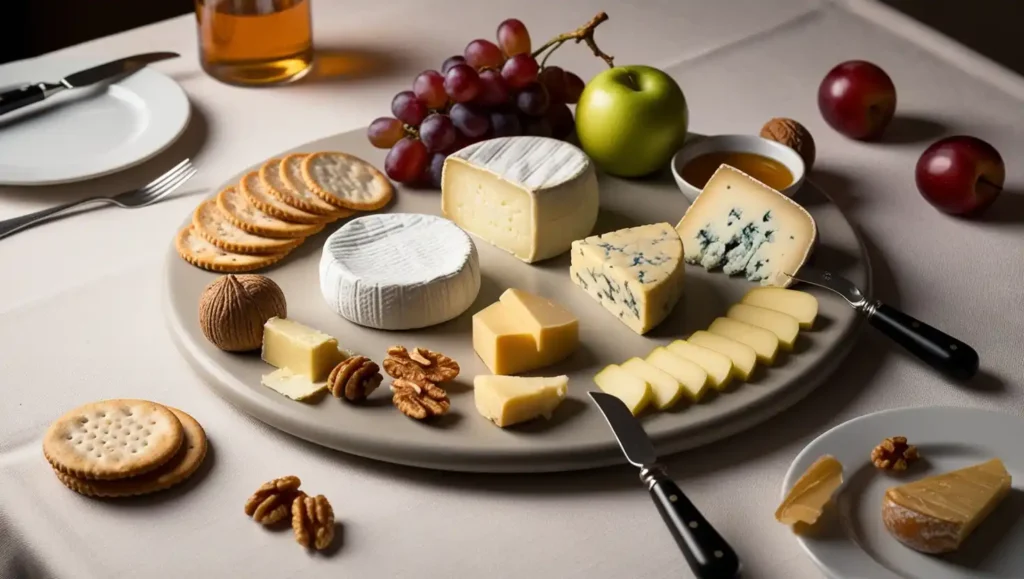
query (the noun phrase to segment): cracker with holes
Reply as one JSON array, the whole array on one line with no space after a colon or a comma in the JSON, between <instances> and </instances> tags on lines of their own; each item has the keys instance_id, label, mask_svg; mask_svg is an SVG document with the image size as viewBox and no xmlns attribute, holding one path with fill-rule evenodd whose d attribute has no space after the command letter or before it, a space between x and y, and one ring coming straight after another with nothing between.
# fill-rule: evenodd
<instances>
[{"instance_id":1,"label":"cracker with holes","mask_svg":"<svg viewBox=\"0 0 1024 579\"><path fill-rule=\"evenodd\" d=\"M116 399L86 404L67 413L52 424L44 435L43 444L44 455L56 471L89 480L111 480L141 475L155 470L174 458L186 438L181 422L170 409L153 402L128 399Z\"/></svg>"},{"instance_id":2,"label":"cracker with holes","mask_svg":"<svg viewBox=\"0 0 1024 579\"><path fill-rule=\"evenodd\" d=\"M319 152L308 155L302 160L300 165L303 179L308 186L317 196L335 206L348 209L366 211L378 209L386 205L393 198L394 190L390 182L378 169L359 158L341 152Z\"/></svg>"}]
</instances>

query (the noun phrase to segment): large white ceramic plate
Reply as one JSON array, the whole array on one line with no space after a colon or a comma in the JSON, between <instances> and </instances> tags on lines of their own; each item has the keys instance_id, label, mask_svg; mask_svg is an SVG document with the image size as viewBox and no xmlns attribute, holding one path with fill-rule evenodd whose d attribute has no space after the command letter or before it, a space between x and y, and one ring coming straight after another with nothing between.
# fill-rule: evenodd
<instances>
[{"instance_id":1,"label":"large white ceramic plate","mask_svg":"<svg viewBox=\"0 0 1024 579\"><path fill-rule=\"evenodd\" d=\"M1024 578L1024 469L1024 419L1010 414L969 408L939 407L922 407L889 410L860 417L833 428L809 444L794 461L785 478L783 495L814 460L827 453L835 456L844 466L844 483L834 498L833 504L809 533L795 537L828 577L841 578L888 579L901 577L923 579L984 578ZM925 555L904 547L888 534L881 519L881 507L885 489L905 482L987 461L992 458L1001 458L1013 479L1013 491L967 540L957 553L940 556ZM878 470L870 463L870 451L887 436L906 436L909 442L918 446L924 460L901 475L892 475Z\"/></svg>"},{"instance_id":2,"label":"large white ceramic plate","mask_svg":"<svg viewBox=\"0 0 1024 579\"><path fill-rule=\"evenodd\" d=\"M571 470L623 462L622 455L598 411L590 406L586 392L595 388L591 377L605 365L648 354L655 347L705 328L755 284L687 265L684 296L670 317L646 336L636 335L570 281L568 273L569 254L530 266L476 238L482 273L482 289L470 310L450 322L421 330L402 332L377 331L351 324L330 310L319 293L318 264L324 240L339 224L308 240L280 264L265 271L286 292L289 316L336 336L344 347L354 349L379 362L390 345L425 346L456 358L463 372L451 389L452 411L434 424L408 420L391 406L386 383L363 406L354 406L329 397L316 406L294 402L260 385L260 376L272 370L254 355L234 355L219 351L203 338L197 323L198 299L205 286L218 276L186 264L171 247L167 255L165 305L172 334L185 356L217 393L245 411L275 427L312 442L358 455L397 463L450 470L494 472ZM570 376L569 395L550 421L541 420L502 430L476 414L471 387L474 375L490 373L476 356L471 345L471 315L490 304L509 286L541 294L571 309L580 319L581 345L572 358L535 374ZM841 299L811 289L820 300L820 321L776 367L758 371L754 380L699 404L643 417L644 426L661 452L668 453L704 444L749 427L787 408L822 382L851 348L860 320ZM689 205L667 171L661 177L630 181L600 176L601 209L595 233L664 220L675 225ZM818 264L848 277L862 287L870 288L869 267L855 233L838 208L810 186L796 196L815 217L821 238L814 257ZM359 156L380 167L387 152L370 147L362 130L304 145L299 151L340 150ZM394 203L383 211L440 214L439 191L399 189Z\"/></svg>"},{"instance_id":3,"label":"large white ceramic plate","mask_svg":"<svg viewBox=\"0 0 1024 579\"><path fill-rule=\"evenodd\" d=\"M65 91L34 105L0 116L0 185L44 185L78 181L113 173L141 163L164 150L182 134L190 119L190 104L183 89L170 78L147 67L113 84L101 83L88 87ZM8 89L34 82L55 82L67 75L111 59L63 59L44 57L0 67L0 89Z\"/></svg>"}]
</instances>

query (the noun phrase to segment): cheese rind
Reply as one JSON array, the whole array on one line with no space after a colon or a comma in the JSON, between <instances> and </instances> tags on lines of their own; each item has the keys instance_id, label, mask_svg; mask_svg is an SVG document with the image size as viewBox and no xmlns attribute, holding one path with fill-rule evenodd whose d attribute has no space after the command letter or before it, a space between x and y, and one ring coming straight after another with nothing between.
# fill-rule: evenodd
<instances>
[{"instance_id":1,"label":"cheese rind","mask_svg":"<svg viewBox=\"0 0 1024 579\"><path fill-rule=\"evenodd\" d=\"M774 363L779 346L779 339L775 334L769 331L747 323L725 317L719 317L714 320L707 330L711 333L719 335L747 345L755 351L758 361L769 365Z\"/></svg>"},{"instance_id":2,"label":"cheese rind","mask_svg":"<svg viewBox=\"0 0 1024 579\"><path fill-rule=\"evenodd\" d=\"M652 400L652 393L649 384L644 380L614 364L606 367L594 376L594 381L602 391L617 397L624 402L634 416L643 411Z\"/></svg>"},{"instance_id":3,"label":"cheese rind","mask_svg":"<svg viewBox=\"0 0 1024 579\"><path fill-rule=\"evenodd\" d=\"M589 235L596 222L599 203L596 170L588 157L578 148L566 142L540 137L517 136L489 139L466 147L448 156L443 165L441 205L443 214L467 231L529 263L551 258L569 251L572 241Z\"/></svg>"},{"instance_id":4,"label":"cheese rind","mask_svg":"<svg viewBox=\"0 0 1024 579\"><path fill-rule=\"evenodd\" d=\"M705 347L681 340L676 340L665 346L671 353L695 363L704 370L708 378L709 384L719 390L725 390L730 383L734 374L732 361L728 356Z\"/></svg>"},{"instance_id":5,"label":"cheese rind","mask_svg":"<svg viewBox=\"0 0 1024 579\"><path fill-rule=\"evenodd\" d=\"M479 260L476 248L469 236L451 221L432 215L391 213L370 215L351 220L329 237L324 245L319 267L321 292L329 307L347 320L366 327L390 330L416 329L439 324L457 317L471 306L479 291L481 282Z\"/></svg>"},{"instance_id":6,"label":"cheese rind","mask_svg":"<svg viewBox=\"0 0 1024 579\"><path fill-rule=\"evenodd\" d=\"M520 373L549 366L563 360L574 352L579 342L578 321L569 311L554 302L518 289L510 289L504 292L497 302L473 315L473 343L475 352L493 373L503 375Z\"/></svg>"},{"instance_id":7,"label":"cheese rind","mask_svg":"<svg viewBox=\"0 0 1024 579\"><path fill-rule=\"evenodd\" d=\"M837 489L843 483L843 468L841 463L831 455L824 455L815 461L796 482L787 494L775 513L775 519L784 524L791 525L801 522L812 526L816 522Z\"/></svg>"},{"instance_id":8,"label":"cheese rind","mask_svg":"<svg viewBox=\"0 0 1024 579\"><path fill-rule=\"evenodd\" d=\"M800 328L796 318L784 313L748 304L739 303L731 306L727 313L727 317L768 330L775 334L779 341L780 346L785 350L791 350L797 338Z\"/></svg>"},{"instance_id":9,"label":"cheese rind","mask_svg":"<svg viewBox=\"0 0 1024 579\"><path fill-rule=\"evenodd\" d=\"M298 401L305 401L310 400L324 393L327 389L327 381L313 382L307 375L295 372L287 368L281 368L261 377L261 384L291 399Z\"/></svg>"},{"instance_id":10,"label":"cheese rind","mask_svg":"<svg viewBox=\"0 0 1024 579\"><path fill-rule=\"evenodd\" d=\"M568 377L564 375L552 377L523 377L488 375L479 375L474 378L474 393L475 405L479 413L499 427L504 427L524 422L540 417L549 418L565 397L567 392Z\"/></svg>"},{"instance_id":11,"label":"cheese rind","mask_svg":"<svg viewBox=\"0 0 1024 579\"><path fill-rule=\"evenodd\" d=\"M703 369L691 361L676 355L664 347L660 347L653 350L646 359L649 364L668 374L680 384L686 397L693 402L697 402L706 394L708 385L708 375Z\"/></svg>"},{"instance_id":12,"label":"cheese rind","mask_svg":"<svg viewBox=\"0 0 1024 579\"><path fill-rule=\"evenodd\" d=\"M803 291L780 288L754 288L746 293L740 303L761 307L790 315L797 320L801 328L808 329L812 327L818 311L818 300L812 295Z\"/></svg>"},{"instance_id":13,"label":"cheese rind","mask_svg":"<svg viewBox=\"0 0 1024 579\"><path fill-rule=\"evenodd\" d=\"M683 395L685 391L680 382L671 375L643 359L635 357L624 362L620 367L647 382L651 390L652 402L660 411L674 406Z\"/></svg>"},{"instance_id":14,"label":"cheese rind","mask_svg":"<svg viewBox=\"0 0 1024 579\"><path fill-rule=\"evenodd\" d=\"M570 272L571 280L626 325L639 334L643 334L659 324L667 317L682 295L684 278L683 245L674 229L666 222L616 231L575 241L572 245Z\"/></svg>"},{"instance_id":15,"label":"cheese rind","mask_svg":"<svg viewBox=\"0 0 1024 579\"><path fill-rule=\"evenodd\" d=\"M287 368L294 373L306 376L313 382L325 381L328 374L337 364L348 357L347 353L340 350L336 339L318 330L289 319L274 317L265 322L262 350L262 359L267 363L281 369Z\"/></svg>"},{"instance_id":16,"label":"cheese rind","mask_svg":"<svg viewBox=\"0 0 1024 579\"><path fill-rule=\"evenodd\" d=\"M793 281L786 273L795 274L807 259L816 238L816 225L810 214L795 202L746 174L728 165L722 165L711 178L676 227L683 241L686 262L701 265L709 270L720 268L728 275L744 274L748 280L781 287L787 286Z\"/></svg>"},{"instance_id":17,"label":"cheese rind","mask_svg":"<svg viewBox=\"0 0 1024 579\"><path fill-rule=\"evenodd\" d=\"M744 381L749 379L756 366L757 358L756 352L749 346L728 338L705 331L696 331L687 341L695 345L701 346L720 353L728 357L731 361L734 376Z\"/></svg>"}]
</instances>

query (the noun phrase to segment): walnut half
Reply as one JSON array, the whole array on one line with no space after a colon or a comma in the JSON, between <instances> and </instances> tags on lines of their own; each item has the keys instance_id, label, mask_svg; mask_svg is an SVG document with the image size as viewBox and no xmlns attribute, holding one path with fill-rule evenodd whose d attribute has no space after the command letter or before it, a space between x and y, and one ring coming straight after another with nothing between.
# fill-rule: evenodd
<instances>
[{"instance_id":1,"label":"walnut half","mask_svg":"<svg viewBox=\"0 0 1024 579\"><path fill-rule=\"evenodd\" d=\"M285 476L265 483L247 500L244 510L246 514L259 523L266 526L272 525L286 518L290 511L292 501L297 494L301 483L299 478L295 476Z\"/></svg>"},{"instance_id":2,"label":"walnut half","mask_svg":"<svg viewBox=\"0 0 1024 579\"><path fill-rule=\"evenodd\" d=\"M335 532L335 522L333 509L327 499L322 495L311 497L301 492L293 501L291 509L292 519L292 526L296 541L304 547L319 550L325 550L333 540Z\"/></svg>"},{"instance_id":3,"label":"walnut half","mask_svg":"<svg viewBox=\"0 0 1024 579\"><path fill-rule=\"evenodd\" d=\"M426 380L436 384L446 382L454 379L460 372L459 364L448 356L423 348L414 348L411 352L402 346L393 346L387 350L388 356L382 363L385 371L391 378L418 381Z\"/></svg>"},{"instance_id":4,"label":"walnut half","mask_svg":"<svg viewBox=\"0 0 1024 579\"><path fill-rule=\"evenodd\" d=\"M901 436L887 438L874 448L871 454L871 459L874 466L879 469L884 470L903 471L907 469L908 465L920 457L916 447L907 443L907 439Z\"/></svg>"},{"instance_id":5,"label":"walnut half","mask_svg":"<svg viewBox=\"0 0 1024 579\"><path fill-rule=\"evenodd\" d=\"M378 365L365 356L354 356L340 363L333 369L328 378L328 388L335 397L342 397L351 402L359 402L366 399L382 382L383 378L380 373Z\"/></svg>"},{"instance_id":6,"label":"walnut half","mask_svg":"<svg viewBox=\"0 0 1024 579\"><path fill-rule=\"evenodd\" d=\"M422 420L447 413L450 407L450 401L444 389L427 380L412 380L399 378L394 381L391 387L393 394L393 404L405 415L418 420Z\"/></svg>"}]
</instances>

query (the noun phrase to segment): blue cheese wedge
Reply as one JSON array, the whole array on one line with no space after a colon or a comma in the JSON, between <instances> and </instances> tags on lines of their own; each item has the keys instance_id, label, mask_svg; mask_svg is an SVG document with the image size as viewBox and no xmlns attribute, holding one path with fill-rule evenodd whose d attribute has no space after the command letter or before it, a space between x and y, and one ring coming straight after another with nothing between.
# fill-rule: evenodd
<instances>
[{"instance_id":1,"label":"blue cheese wedge","mask_svg":"<svg viewBox=\"0 0 1024 579\"><path fill-rule=\"evenodd\" d=\"M626 325L639 334L644 334L666 318L682 295L684 274L683 245L676 231L667 223L657 223L589 237L572 242L570 273L571 280Z\"/></svg>"},{"instance_id":2,"label":"blue cheese wedge","mask_svg":"<svg viewBox=\"0 0 1024 579\"><path fill-rule=\"evenodd\" d=\"M768 286L787 287L792 281L785 273L796 273L810 254L816 237L816 225L810 214L795 202L746 174L727 165L722 165L712 177L676 227L684 246L686 263L699 264L708 270L719 269L729 275L743 274L747 279Z\"/></svg>"}]
</instances>

